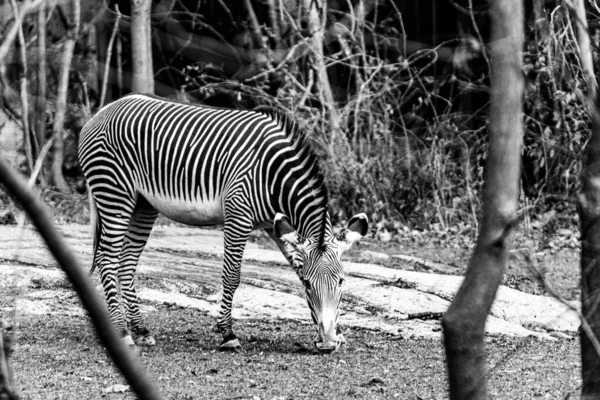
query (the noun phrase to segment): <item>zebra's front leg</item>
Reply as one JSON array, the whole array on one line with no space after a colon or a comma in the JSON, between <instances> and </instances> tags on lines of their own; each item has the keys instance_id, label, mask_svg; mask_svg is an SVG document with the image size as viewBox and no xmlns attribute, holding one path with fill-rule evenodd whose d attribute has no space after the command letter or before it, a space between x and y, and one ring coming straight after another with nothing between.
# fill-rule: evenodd
<instances>
[{"instance_id":1,"label":"zebra's front leg","mask_svg":"<svg viewBox=\"0 0 600 400\"><path fill-rule=\"evenodd\" d=\"M130 329L135 338L134 343L139 346L155 346L156 341L144 324L139 307L139 301L134 284L135 265L130 268L121 268L119 271L123 301L126 314Z\"/></svg>"},{"instance_id":2,"label":"zebra's front leg","mask_svg":"<svg viewBox=\"0 0 600 400\"><path fill-rule=\"evenodd\" d=\"M222 275L223 291L220 314L218 319L217 326L223 337L220 347L221 350L240 350L241 346L237 337L233 331L232 311L233 297L240 283L241 269L241 262L246 242L253 226L249 219L238 215L225 219L224 228L224 263Z\"/></svg>"}]
</instances>

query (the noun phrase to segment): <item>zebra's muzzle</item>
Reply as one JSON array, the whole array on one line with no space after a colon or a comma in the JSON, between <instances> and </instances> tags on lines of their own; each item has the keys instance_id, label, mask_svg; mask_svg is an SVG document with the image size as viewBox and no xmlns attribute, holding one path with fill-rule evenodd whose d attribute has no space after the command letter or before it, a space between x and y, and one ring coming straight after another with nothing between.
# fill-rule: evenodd
<instances>
[{"instance_id":1,"label":"zebra's muzzle","mask_svg":"<svg viewBox=\"0 0 600 400\"><path fill-rule=\"evenodd\" d=\"M337 350L340 346L344 340L342 335L338 336L336 327L335 326L335 322L331 322L327 327L322 323L318 323L318 337L315 343L316 348L323 353L330 353Z\"/></svg>"},{"instance_id":2,"label":"zebra's muzzle","mask_svg":"<svg viewBox=\"0 0 600 400\"><path fill-rule=\"evenodd\" d=\"M331 353L339 349L340 345L341 345L341 341L337 340L327 340L329 341L325 341L319 342L320 341L315 341L315 345L318 350L322 353Z\"/></svg>"}]
</instances>

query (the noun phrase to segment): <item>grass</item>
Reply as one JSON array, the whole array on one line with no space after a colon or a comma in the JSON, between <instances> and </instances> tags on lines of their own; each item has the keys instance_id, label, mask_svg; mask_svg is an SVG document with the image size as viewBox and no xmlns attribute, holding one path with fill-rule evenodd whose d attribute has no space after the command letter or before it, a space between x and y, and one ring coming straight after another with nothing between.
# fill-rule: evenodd
<instances>
[{"instance_id":1,"label":"grass","mask_svg":"<svg viewBox=\"0 0 600 400\"><path fill-rule=\"evenodd\" d=\"M439 399L448 397L444 349L441 341L407 339L364 330L350 329L345 333L348 342L339 353L322 356L314 351L312 343L315 334L313 326L284 321L252 320L237 321L236 328L246 352L240 353L220 353L217 348L220 338L212 329L216 321L202 312L160 304L151 304L156 309L147 313L145 318L158 341L157 348L144 349L139 357L167 399L287 399ZM14 367L16 384L22 399L101 399L103 389L124 382L97 340L85 316L52 314L28 318L20 322L15 349L11 359ZM579 343L575 340L563 339L547 341L493 337L487 340L490 395L496 399L565 398L578 392L580 384ZM366 239L345 257L357 262L363 249L392 254L406 254L453 265L463 272L470 253L468 246L456 247L427 238L417 242L394 241L386 243ZM577 256L574 250L563 249L552 253L546 252L540 263L550 283L566 298L576 298L579 275ZM512 257L507 272L507 281L525 291L538 291L528 279L526 264L517 257ZM5 292L0 298L0 309L14 305L9 300L19 294ZM134 399L132 392L105 394L106 399ZM261 234L252 239L262 244L271 244L270 239ZM52 289L42 279L33 289ZM58 283L57 289L66 289L67 284Z\"/></svg>"},{"instance_id":2,"label":"grass","mask_svg":"<svg viewBox=\"0 0 600 400\"><path fill-rule=\"evenodd\" d=\"M236 326L244 347L244 353L223 353L216 350L219 338L212 330L215 320L201 312L159 304L145 317L158 340L157 347L144 349L140 358L166 398L173 399L408 399L438 399L447 397L447 385L442 342L434 340L406 340L364 330L351 330L346 333L348 343L340 352L330 355L317 355L311 345L314 334L313 326L281 321L266 321L250 320L238 321ZM103 389L124 382L99 344L85 317L54 315L23 321L20 326L17 345L12 357L17 387L23 399L75 399L100 398ZM499 399L560 398L576 390L579 384L578 344L575 340L542 341L531 339L490 338L488 342L490 387L493 397ZM109 399L135 399L131 392L105 395Z\"/></svg>"}]
</instances>

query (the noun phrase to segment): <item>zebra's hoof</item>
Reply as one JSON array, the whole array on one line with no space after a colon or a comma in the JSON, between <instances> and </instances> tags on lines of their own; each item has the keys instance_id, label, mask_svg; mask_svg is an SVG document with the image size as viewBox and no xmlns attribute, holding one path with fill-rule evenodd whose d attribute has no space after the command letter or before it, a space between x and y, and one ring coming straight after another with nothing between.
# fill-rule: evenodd
<instances>
[{"instance_id":1,"label":"zebra's hoof","mask_svg":"<svg viewBox=\"0 0 600 400\"><path fill-rule=\"evenodd\" d=\"M237 338L233 338L233 339L225 341L220 345L220 350L223 351L228 351L241 352L242 348Z\"/></svg>"},{"instance_id":2,"label":"zebra's hoof","mask_svg":"<svg viewBox=\"0 0 600 400\"><path fill-rule=\"evenodd\" d=\"M137 346L131 336L131 335L128 334L122 338L123 343L126 345L135 356L139 356L141 352L140 348Z\"/></svg>"},{"instance_id":3,"label":"zebra's hoof","mask_svg":"<svg viewBox=\"0 0 600 400\"><path fill-rule=\"evenodd\" d=\"M130 348L135 348L136 346L136 345L131 336L132 335L126 334L128 335L123 336L122 340L124 344Z\"/></svg>"},{"instance_id":4,"label":"zebra's hoof","mask_svg":"<svg viewBox=\"0 0 600 400\"><path fill-rule=\"evenodd\" d=\"M154 337L152 335L148 334L146 335L140 336L136 338L135 343L138 346L154 346L156 345L156 341Z\"/></svg>"}]
</instances>

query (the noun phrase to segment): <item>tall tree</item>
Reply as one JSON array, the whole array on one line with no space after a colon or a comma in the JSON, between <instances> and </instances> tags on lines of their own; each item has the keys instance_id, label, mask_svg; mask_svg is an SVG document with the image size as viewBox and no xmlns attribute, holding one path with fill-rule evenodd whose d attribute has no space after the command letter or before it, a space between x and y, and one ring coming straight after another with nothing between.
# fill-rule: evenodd
<instances>
[{"instance_id":1,"label":"tall tree","mask_svg":"<svg viewBox=\"0 0 600 400\"><path fill-rule=\"evenodd\" d=\"M511 233L516 220L523 131L521 106L524 86L522 70L523 26L523 0L491 0L490 4L491 26L491 85L489 119L489 150L483 198L483 218L475 250L470 260L465 279L443 319L443 325L449 377L451 399L488 399L485 366L485 348L484 343L485 323L504 273L511 241Z\"/></svg>"},{"instance_id":2,"label":"tall tree","mask_svg":"<svg viewBox=\"0 0 600 400\"><path fill-rule=\"evenodd\" d=\"M581 190L578 201L581 235L581 292L582 314L584 318L580 335L582 367L582 399L600 399L600 344L598 340L600 336L600 311L598 307L600 300L600 268L596 267L600 259L600 100L598 96L597 84L594 73L593 60L586 18L585 8L583 0L578 0L573 2L576 20L581 63L588 90L588 106L591 117L591 137L585 149L581 179Z\"/></svg>"},{"instance_id":3,"label":"tall tree","mask_svg":"<svg viewBox=\"0 0 600 400\"><path fill-rule=\"evenodd\" d=\"M70 192L69 186L65 179L63 174L64 152L64 125L67 108L67 101L71 63L76 42L79 35L80 19L80 0L72 0L70 9L72 18L70 27L68 27L67 36L63 48L56 103L56 110L53 125L53 148L52 153L53 157L51 169L52 181L54 187L59 191L65 193Z\"/></svg>"},{"instance_id":4,"label":"tall tree","mask_svg":"<svg viewBox=\"0 0 600 400\"><path fill-rule=\"evenodd\" d=\"M46 139L46 99L47 93L46 89L47 81L46 44L46 11L45 7L40 7L37 14L37 25L36 29L37 35L37 55L36 72L35 121L35 130L37 142L37 146L38 154Z\"/></svg>"},{"instance_id":5,"label":"tall tree","mask_svg":"<svg viewBox=\"0 0 600 400\"><path fill-rule=\"evenodd\" d=\"M338 109L336 107L334 98L326 68L324 48L324 39L327 9L327 2L322 0L304 0L303 6L307 13L307 28L310 39L309 38L310 47L312 50L312 65L317 77L316 83L317 94L324 105L328 110L330 115L331 127L335 136L341 137L339 130L341 121ZM330 141L334 143L334 138Z\"/></svg>"},{"instance_id":6,"label":"tall tree","mask_svg":"<svg viewBox=\"0 0 600 400\"><path fill-rule=\"evenodd\" d=\"M150 93L154 93L154 83L151 32L151 12L152 0L131 0L131 19L132 67L133 78L132 81L132 90L137 92Z\"/></svg>"}]
</instances>

